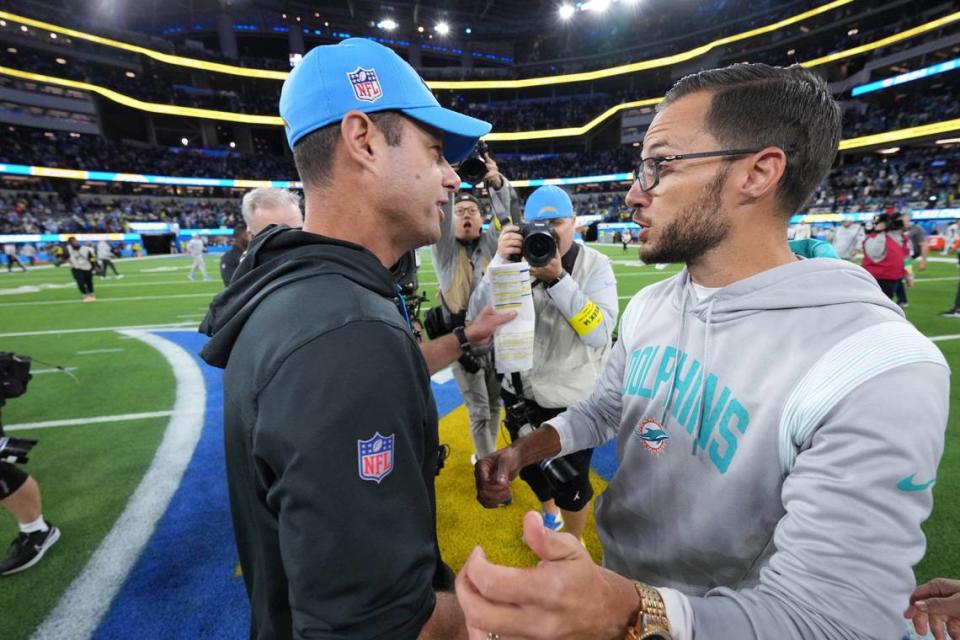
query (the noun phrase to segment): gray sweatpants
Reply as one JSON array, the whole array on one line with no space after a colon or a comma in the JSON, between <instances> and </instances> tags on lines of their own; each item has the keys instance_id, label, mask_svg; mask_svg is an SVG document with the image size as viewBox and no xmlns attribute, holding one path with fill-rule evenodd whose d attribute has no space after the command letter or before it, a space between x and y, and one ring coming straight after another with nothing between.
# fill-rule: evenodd
<instances>
[{"instance_id":1,"label":"gray sweatpants","mask_svg":"<svg viewBox=\"0 0 960 640\"><path fill-rule=\"evenodd\" d=\"M499 394L500 386L490 354L479 358L484 367L474 374L468 373L457 361L452 364L453 375L464 399L469 415L471 435L478 458L485 457L496 450L496 439L500 422L500 405Z\"/></svg>"}]
</instances>

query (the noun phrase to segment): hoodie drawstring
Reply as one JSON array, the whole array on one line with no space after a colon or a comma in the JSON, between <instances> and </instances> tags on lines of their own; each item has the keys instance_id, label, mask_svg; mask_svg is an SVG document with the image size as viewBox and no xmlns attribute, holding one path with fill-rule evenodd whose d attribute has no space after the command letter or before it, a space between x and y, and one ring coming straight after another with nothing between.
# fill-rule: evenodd
<instances>
[{"instance_id":1,"label":"hoodie drawstring","mask_svg":"<svg viewBox=\"0 0 960 640\"><path fill-rule=\"evenodd\" d=\"M716 299L714 295L711 299L707 309L703 356L702 382L700 388L699 409L698 414L697 427L692 444L691 455L696 453L702 430L705 407L705 388L707 383L709 368L710 340L711 333L712 313Z\"/></svg>"},{"instance_id":2,"label":"hoodie drawstring","mask_svg":"<svg viewBox=\"0 0 960 640\"><path fill-rule=\"evenodd\" d=\"M679 358L680 348L683 343L684 334L686 323L686 317L687 297L686 284L684 284L680 313L680 326L674 346L677 359L675 365L673 374L659 422L662 428L666 423L666 418L673 401L673 396L679 375Z\"/></svg>"}]
</instances>

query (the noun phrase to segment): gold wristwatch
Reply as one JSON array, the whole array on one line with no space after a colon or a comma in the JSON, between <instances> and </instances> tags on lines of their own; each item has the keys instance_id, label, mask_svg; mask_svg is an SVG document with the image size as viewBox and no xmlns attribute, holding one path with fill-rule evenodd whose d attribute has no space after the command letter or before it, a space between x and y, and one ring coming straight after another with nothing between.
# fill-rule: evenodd
<instances>
[{"instance_id":1,"label":"gold wristwatch","mask_svg":"<svg viewBox=\"0 0 960 640\"><path fill-rule=\"evenodd\" d=\"M640 604L635 625L627 631L626 640L672 640L671 629L662 597L658 591L640 582L635 582L634 586L639 596Z\"/></svg>"}]
</instances>

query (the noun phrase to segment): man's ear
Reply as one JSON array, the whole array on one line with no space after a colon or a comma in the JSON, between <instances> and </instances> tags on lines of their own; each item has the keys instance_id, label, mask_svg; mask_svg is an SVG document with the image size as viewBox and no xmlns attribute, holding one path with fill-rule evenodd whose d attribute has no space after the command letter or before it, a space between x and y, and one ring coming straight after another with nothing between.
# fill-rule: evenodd
<instances>
[{"instance_id":1,"label":"man's ear","mask_svg":"<svg viewBox=\"0 0 960 640\"><path fill-rule=\"evenodd\" d=\"M369 117L360 111L350 111L341 119L340 148L336 152L345 154L351 164L364 168L372 168L375 162L377 145L377 138L383 136Z\"/></svg>"},{"instance_id":2,"label":"man's ear","mask_svg":"<svg viewBox=\"0 0 960 640\"><path fill-rule=\"evenodd\" d=\"M787 158L785 152L778 147L770 146L750 156L743 164L744 169L738 176L737 194L738 200L743 203L753 202L764 199L776 193L778 187L787 167Z\"/></svg>"}]
</instances>

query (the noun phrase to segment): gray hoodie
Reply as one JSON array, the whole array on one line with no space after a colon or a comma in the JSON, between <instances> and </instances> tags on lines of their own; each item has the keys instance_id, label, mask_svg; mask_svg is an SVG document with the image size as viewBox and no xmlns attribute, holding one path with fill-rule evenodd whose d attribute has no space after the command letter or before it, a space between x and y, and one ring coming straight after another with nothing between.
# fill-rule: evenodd
<instances>
[{"instance_id":1,"label":"gray hoodie","mask_svg":"<svg viewBox=\"0 0 960 640\"><path fill-rule=\"evenodd\" d=\"M909 323L862 268L839 260L811 259L780 266L726 287L699 301L686 272L638 292L623 313L618 341L592 395L554 420L565 454L617 438L618 471L595 507L606 567L672 592L668 604L682 600L669 614L701 640L716 638L900 638L904 627L901 615L915 582L911 567L924 556L925 540L920 526L932 509L931 488L942 452L948 410L949 370L940 351Z\"/></svg>"}]
</instances>

